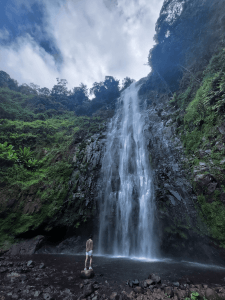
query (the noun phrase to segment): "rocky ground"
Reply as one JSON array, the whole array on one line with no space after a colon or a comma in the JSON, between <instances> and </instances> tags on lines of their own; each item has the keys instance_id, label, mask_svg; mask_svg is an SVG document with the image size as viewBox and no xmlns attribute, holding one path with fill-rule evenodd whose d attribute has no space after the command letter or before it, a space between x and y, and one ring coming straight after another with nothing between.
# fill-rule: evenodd
<instances>
[{"instance_id":1,"label":"rocky ground","mask_svg":"<svg viewBox=\"0 0 225 300\"><path fill-rule=\"evenodd\" d=\"M97 300L104 299L116 300L131 299L143 300L164 299L185 299L189 297L192 299L221 299L225 299L225 284L212 284L200 283L204 278L196 278L196 283L186 278L181 282L170 282L154 274L150 274L148 279L141 281L137 280L118 281L116 277L112 280L113 276L108 279L104 274L98 273L98 270L93 263L93 269L97 271L92 279L81 279L81 270L83 270L84 264L83 260L79 259L71 261L71 257L63 257L59 255L27 255L9 256L7 253L0 257L0 300L13 299L43 299L47 300L54 299L62 299L66 300L79 299ZM193 298L192 294L197 292L200 296Z\"/></svg>"}]
</instances>

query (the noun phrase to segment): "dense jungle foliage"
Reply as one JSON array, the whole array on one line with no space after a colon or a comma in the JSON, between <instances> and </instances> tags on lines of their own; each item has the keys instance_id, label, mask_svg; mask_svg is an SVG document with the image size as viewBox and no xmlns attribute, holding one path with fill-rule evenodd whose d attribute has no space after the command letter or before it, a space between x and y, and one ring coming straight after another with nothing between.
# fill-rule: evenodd
<instances>
[{"instance_id":1,"label":"dense jungle foliage","mask_svg":"<svg viewBox=\"0 0 225 300\"><path fill-rule=\"evenodd\" d=\"M82 165L83 149L86 140L90 139L93 135L102 131L105 127L105 122L112 113L116 100L122 91L134 81L126 77L123 81L121 91L119 87L119 82L110 76L106 77L104 82L94 83L90 92L95 96L93 100L89 100L87 87L82 84L69 92L66 86L66 80L57 80L57 84L50 90L46 88L41 88L34 84L20 86L5 71L0 71L0 245L5 249L24 233L35 230L41 226L45 226L45 232L53 228L47 224L56 222L68 192L71 175L76 166L78 170L75 177L85 172L85 166ZM77 228L81 222L86 220L85 216L73 213L77 217L74 224ZM76 164L73 160L73 156L76 148ZM82 205L76 209L79 213ZM69 220L61 222L72 223ZM79 178L75 178L76 183Z\"/></svg>"},{"instance_id":2,"label":"dense jungle foliage","mask_svg":"<svg viewBox=\"0 0 225 300\"><path fill-rule=\"evenodd\" d=\"M15 237L29 230L34 230L42 224L54 219L62 207L66 196L68 192L69 182L74 166L72 159L74 145L77 137L82 134L86 138L90 137L102 129L104 119L100 117L87 117L83 116L77 117L73 114L69 112L56 116L43 120L38 120L30 121L2 119L0 121L1 132L0 137L0 208L1 213L0 226L0 244L5 247L9 244L15 242Z\"/></svg>"},{"instance_id":3,"label":"dense jungle foliage","mask_svg":"<svg viewBox=\"0 0 225 300\"><path fill-rule=\"evenodd\" d=\"M120 96L121 92L131 84L135 80L125 77L120 88L119 81L110 76L105 76L105 80L102 82L95 82L90 90L90 94L95 95L92 100L89 99L87 86L82 83L78 87L74 87L72 90L68 90L67 85L67 80L57 78L57 84L50 90L45 87L41 88L37 85L33 83L29 85L25 84L19 85L17 81L13 79L4 71L0 71L0 88L2 88L0 98L0 118L5 117L13 120L19 118L24 120L43 119L57 115L59 115L66 111L73 111L77 116L82 115L92 116L95 113L101 109L106 110L115 108L115 100ZM32 111L29 114L27 110Z\"/></svg>"}]
</instances>

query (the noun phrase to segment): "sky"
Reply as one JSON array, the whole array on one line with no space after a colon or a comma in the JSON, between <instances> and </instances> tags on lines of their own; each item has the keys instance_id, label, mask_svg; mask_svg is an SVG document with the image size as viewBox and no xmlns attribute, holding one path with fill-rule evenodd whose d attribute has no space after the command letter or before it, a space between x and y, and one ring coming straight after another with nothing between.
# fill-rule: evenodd
<instances>
[{"instance_id":1,"label":"sky","mask_svg":"<svg viewBox=\"0 0 225 300\"><path fill-rule=\"evenodd\" d=\"M113 76L121 82L127 76L136 80L146 76L150 71L150 67L146 65L149 51L154 45L153 37L155 33L155 25L164 0L0 0L0 69L8 73L10 77L17 80L19 84L28 84L32 83L51 89L57 83L56 78L68 80L68 89L79 86L81 82L85 84L90 88L94 82L104 81L105 76Z\"/></svg>"}]
</instances>

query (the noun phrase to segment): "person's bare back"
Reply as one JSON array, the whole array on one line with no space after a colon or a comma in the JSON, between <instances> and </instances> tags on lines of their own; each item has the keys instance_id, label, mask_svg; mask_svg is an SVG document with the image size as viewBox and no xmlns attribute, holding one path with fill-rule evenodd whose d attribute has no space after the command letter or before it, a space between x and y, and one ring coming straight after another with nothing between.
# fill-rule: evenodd
<instances>
[{"instance_id":1,"label":"person's bare back","mask_svg":"<svg viewBox=\"0 0 225 300\"><path fill-rule=\"evenodd\" d=\"M86 246L86 252L88 252L92 250L93 250L93 241L94 240L90 239L88 241L87 239Z\"/></svg>"},{"instance_id":2,"label":"person's bare back","mask_svg":"<svg viewBox=\"0 0 225 300\"><path fill-rule=\"evenodd\" d=\"M84 270L87 270L86 266L87 264L88 259L90 256L90 262L89 269L92 269L91 265L92 263L93 246L93 244L92 235L90 235L90 236L86 243L86 253L85 266Z\"/></svg>"}]
</instances>

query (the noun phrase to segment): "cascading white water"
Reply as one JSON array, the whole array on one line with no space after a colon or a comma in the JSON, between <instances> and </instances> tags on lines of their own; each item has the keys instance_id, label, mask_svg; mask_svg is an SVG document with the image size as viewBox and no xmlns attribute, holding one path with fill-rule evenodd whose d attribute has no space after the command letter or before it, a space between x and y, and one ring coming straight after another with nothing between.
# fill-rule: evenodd
<instances>
[{"instance_id":1,"label":"cascading white water","mask_svg":"<svg viewBox=\"0 0 225 300\"><path fill-rule=\"evenodd\" d=\"M98 250L99 254L106 254L152 258L156 257L156 251L153 228L154 222L154 214L155 208L151 172L149 164L149 155L147 152L143 131L144 124L143 117L139 107L138 90L134 82L130 87L125 90L120 100L120 106L117 111L109 126L106 149L102 164L102 177L101 190L99 196L102 201L100 207L99 240Z\"/></svg>"}]
</instances>

